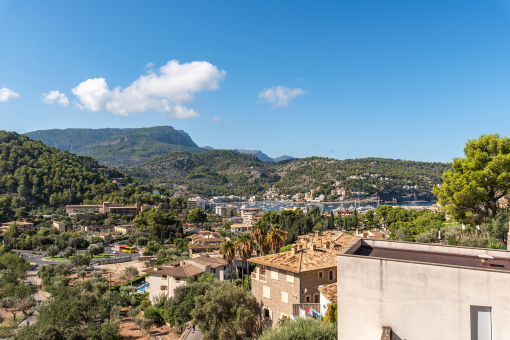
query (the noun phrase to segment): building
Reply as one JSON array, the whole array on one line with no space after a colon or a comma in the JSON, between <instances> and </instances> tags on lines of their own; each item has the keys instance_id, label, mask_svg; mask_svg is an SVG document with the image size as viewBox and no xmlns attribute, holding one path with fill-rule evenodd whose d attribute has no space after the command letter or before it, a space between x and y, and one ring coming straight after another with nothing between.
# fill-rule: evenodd
<instances>
[{"instance_id":1,"label":"building","mask_svg":"<svg viewBox=\"0 0 510 340\"><path fill-rule=\"evenodd\" d=\"M200 197L194 197L196 198L191 198L187 200L187 209L191 210L198 207L204 211L205 211L205 206L206 200Z\"/></svg>"},{"instance_id":2,"label":"building","mask_svg":"<svg viewBox=\"0 0 510 340\"><path fill-rule=\"evenodd\" d=\"M124 225L120 226L115 226L114 228L114 232L122 233L124 235L128 234L129 235L136 231L136 229L131 226L133 225Z\"/></svg>"},{"instance_id":3,"label":"building","mask_svg":"<svg viewBox=\"0 0 510 340\"><path fill-rule=\"evenodd\" d=\"M401 339L419 340L424 339L505 339L510 333L510 306L507 289L510 278L510 251L498 250L381 240L359 239L340 251L337 256L338 288L337 292L338 308L338 339ZM359 315L363 315L361 328Z\"/></svg>"},{"instance_id":4,"label":"building","mask_svg":"<svg viewBox=\"0 0 510 340\"><path fill-rule=\"evenodd\" d=\"M264 199L260 196L253 196L249 198L249 201L252 202L262 201Z\"/></svg>"},{"instance_id":5,"label":"building","mask_svg":"<svg viewBox=\"0 0 510 340\"><path fill-rule=\"evenodd\" d=\"M214 274L217 279L226 281L229 277L229 264L221 258L205 256L201 256L188 260L182 260L160 266L156 266L142 271L150 274L146 279L149 283L148 291L151 302L154 297L164 293L169 297L174 296L176 288L185 284L187 278L192 277L194 281L197 281L199 276L205 272Z\"/></svg>"},{"instance_id":6,"label":"building","mask_svg":"<svg viewBox=\"0 0 510 340\"><path fill-rule=\"evenodd\" d=\"M141 202L138 202L134 205L130 205L112 204L109 202L103 202L103 205L66 205L66 212L71 218L77 213L82 213L90 211L96 211L99 213L112 213L120 215L138 215L144 208L149 210L153 208L159 209L166 213L167 208L166 204L162 203L156 206L145 204L142 205Z\"/></svg>"},{"instance_id":7,"label":"building","mask_svg":"<svg viewBox=\"0 0 510 340\"><path fill-rule=\"evenodd\" d=\"M214 232L204 231L200 231L200 233L194 235L188 236L191 240L188 245L189 251L189 256L192 257L197 254L205 253L214 252L219 250L223 241L219 236L219 234Z\"/></svg>"},{"instance_id":8,"label":"building","mask_svg":"<svg viewBox=\"0 0 510 340\"><path fill-rule=\"evenodd\" d=\"M98 232L103 233L109 231L107 232L111 232L114 230L114 226L112 225L97 225L95 226L83 226L82 225L81 230L94 232Z\"/></svg>"},{"instance_id":9,"label":"building","mask_svg":"<svg viewBox=\"0 0 510 340\"><path fill-rule=\"evenodd\" d=\"M30 222L14 221L9 221L11 222L6 222L0 223L0 231L6 231L12 224L16 223L16 224L21 230L25 231L34 227L34 224Z\"/></svg>"},{"instance_id":10,"label":"building","mask_svg":"<svg viewBox=\"0 0 510 340\"><path fill-rule=\"evenodd\" d=\"M66 231L65 224L63 222L53 221L53 227L59 231L60 232L64 232Z\"/></svg>"},{"instance_id":11,"label":"building","mask_svg":"<svg viewBox=\"0 0 510 340\"><path fill-rule=\"evenodd\" d=\"M360 231L357 227L356 231L355 236L358 236L362 238L366 238L380 240L388 239L390 238L390 234L388 231L376 229L370 230L364 230Z\"/></svg>"},{"instance_id":12,"label":"building","mask_svg":"<svg viewBox=\"0 0 510 340\"><path fill-rule=\"evenodd\" d=\"M232 233L236 233L251 232L252 225L244 224L233 224L231 227L231 231Z\"/></svg>"},{"instance_id":13,"label":"building","mask_svg":"<svg viewBox=\"0 0 510 340\"><path fill-rule=\"evenodd\" d=\"M335 210L335 212L336 214L341 216L342 217L348 216L350 215L354 215L355 213L355 209L350 209L352 210L346 209L339 209Z\"/></svg>"},{"instance_id":14,"label":"building","mask_svg":"<svg viewBox=\"0 0 510 340\"><path fill-rule=\"evenodd\" d=\"M237 216L237 212L238 208L236 206L230 205L225 205L223 206L216 206L215 210L217 214L224 218L235 217Z\"/></svg>"},{"instance_id":15,"label":"building","mask_svg":"<svg viewBox=\"0 0 510 340\"><path fill-rule=\"evenodd\" d=\"M252 273L252 293L262 310L264 323L275 325L281 318L295 318L305 315L307 309L319 312L320 308L320 295L319 286L334 283L337 279L337 253L352 242L360 238L342 233L334 235L329 232L320 237L317 231L314 235L302 236L298 242L291 246L292 251L253 258L248 261L256 264L256 271Z\"/></svg>"},{"instance_id":16,"label":"building","mask_svg":"<svg viewBox=\"0 0 510 340\"><path fill-rule=\"evenodd\" d=\"M337 302L337 283L335 282L336 283L326 284L328 285L319 286L318 288L320 295L319 299L320 307L320 312L322 316L326 316L325 315L330 304L338 303Z\"/></svg>"}]
</instances>

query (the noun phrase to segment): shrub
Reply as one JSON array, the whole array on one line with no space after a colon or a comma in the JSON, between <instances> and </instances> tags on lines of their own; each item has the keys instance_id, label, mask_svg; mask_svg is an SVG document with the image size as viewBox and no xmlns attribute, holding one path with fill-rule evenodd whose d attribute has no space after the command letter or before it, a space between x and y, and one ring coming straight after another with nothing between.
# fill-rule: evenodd
<instances>
[{"instance_id":1,"label":"shrub","mask_svg":"<svg viewBox=\"0 0 510 340\"><path fill-rule=\"evenodd\" d=\"M337 324L331 323L318 322L310 318L304 319L299 317L297 320L285 322L282 326L273 329L271 328L265 330L262 336L257 339L259 340L337 340L338 336Z\"/></svg>"}]
</instances>

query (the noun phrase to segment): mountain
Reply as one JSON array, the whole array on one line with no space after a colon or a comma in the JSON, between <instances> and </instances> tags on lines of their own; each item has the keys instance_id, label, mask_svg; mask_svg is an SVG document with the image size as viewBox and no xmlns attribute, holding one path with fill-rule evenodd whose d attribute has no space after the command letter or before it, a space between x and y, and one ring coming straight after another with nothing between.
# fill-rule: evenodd
<instances>
[{"instance_id":1,"label":"mountain","mask_svg":"<svg viewBox=\"0 0 510 340\"><path fill-rule=\"evenodd\" d=\"M254 195L259 193L272 183L279 179L266 170L270 170L265 163L253 155L245 154L230 150L213 150L193 155L189 152L175 152L157 158L143 164L127 170L133 176L142 182L160 184L176 190L183 189L191 193L195 193L206 196L235 194L240 195Z\"/></svg>"},{"instance_id":2,"label":"mountain","mask_svg":"<svg viewBox=\"0 0 510 340\"><path fill-rule=\"evenodd\" d=\"M45 130L30 132L25 134L31 138L40 140L49 145L81 155L93 157L100 162L110 166L134 166L148 161L164 154L177 151L188 151L192 153L197 153L205 151L198 147L187 133L181 130L176 130L170 126L159 126L147 128L121 129L85 129Z\"/></svg>"},{"instance_id":3,"label":"mountain","mask_svg":"<svg viewBox=\"0 0 510 340\"><path fill-rule=\"evenodd\" d=\"M166 187L171 191L178 191L191 195L199 195L207 197L219 195L260 195L270 189L279 194L289 194L304 193L314 189L315 195L324 194L328 197L335 190L334 198L338 199L337 191L345 190L344 198L351 198L359 195L363 198L378 197L384 200L411 200L415 198L425 200L435 199L431 192L432 186L441 183L441 175L446 169L451 168L451 164L422 162L375 158L352 159L340 160L317 157L294 159L279 163L261 161L255 155L226 150L213 150L197 154L186 152L178 152L165 155L133 168L129 174L144 183ZM417 185L418 189L408 189Z\"/></svg>"},{"instance_id":4,"label":"mountain","mask_svg":"<svg viewBox=\"0 0 510 340\"><path fill-rule=\"evenodd\" d=\"M97 129L74 129L70 128L68 129L59 129L41 130L25 133L29 138L42 141L45 144L61 150L66 150L70 152L74 152L87 145L109 138L114 135L130 129L111 128Z\"/></svg>"},{"instance_id":5,"label":"mountain","mask_svg":"<svg viewBox=\"0 0 510 340\"><path fill-rule=\"evenodd\" d=\"M294 159L294 157L285 155L276 158L272 158L267 155L260 150L253 150L237 149L232 150L234 151L245 154L250 154L265 162L278 162L286 160ZM200 148L206 151L217 150L209 146L204 146Z\"/></svg>"}]
</instances>

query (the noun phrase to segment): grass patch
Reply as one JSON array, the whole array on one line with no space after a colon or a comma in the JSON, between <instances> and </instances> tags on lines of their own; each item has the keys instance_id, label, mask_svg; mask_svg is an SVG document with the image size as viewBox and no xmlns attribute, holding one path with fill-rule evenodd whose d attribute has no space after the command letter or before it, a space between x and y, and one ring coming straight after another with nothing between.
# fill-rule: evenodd
<instances>
[{"instance_id":1,"label":"grass patch","mask_svg":"<svg viewBox=\"0 0 510 340\"><path fill-rule=\"evenodd\" d=\"M48 258L44 258L44 260L51 261L69 261L69 259L64 258L66 257L62 257L59 259L56 257L46 257Z\"/></svg>"}]
</instances>

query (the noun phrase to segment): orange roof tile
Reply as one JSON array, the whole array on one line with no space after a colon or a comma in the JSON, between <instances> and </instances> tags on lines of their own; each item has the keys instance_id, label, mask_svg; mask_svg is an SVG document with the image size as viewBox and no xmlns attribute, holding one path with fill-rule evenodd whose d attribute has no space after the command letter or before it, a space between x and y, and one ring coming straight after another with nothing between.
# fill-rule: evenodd
<instances>
[{"instance_id":1,"label":"orange roof tile","mask_svg":"<svg viewBox=\"0 0 510 340\"><path fill-rule=\"evenodd\" d=\"M310 242L304 243L305 247L300 250L296 249L296 253L292 255L292 251L264 256L250 259L249 261L255 263L298 273L303 272L327 268L336 267L337 263L337 253L343 248L355 240L360 239L358 237L342 233L343 234L330 236L322 236L316 239L312 237L309 238ZM325 246L326 242L330 242L330 248ZM295 244L302 245L301 241ZM315 250L312 248L315 244Z\"/></svg>"},{"instance_id":2,"label":"orange roof tile","mask_svg":"<svg viewBox=\"0 0 510 340\"><path fill-rule=\"evenodd\" d=\"M335 282L336 283L329 284L318 288L318 289L326 298L330 303L337 303L337 283Z\"/></svg>"}]
</instances>

